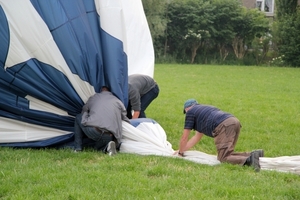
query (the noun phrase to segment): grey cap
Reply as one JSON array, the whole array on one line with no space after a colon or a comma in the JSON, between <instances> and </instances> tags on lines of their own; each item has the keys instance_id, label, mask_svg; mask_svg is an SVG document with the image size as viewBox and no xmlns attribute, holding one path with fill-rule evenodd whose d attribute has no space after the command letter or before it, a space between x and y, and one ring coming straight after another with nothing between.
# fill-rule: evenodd
<instances>
[{"instance_id":1,"label":"grey cap","mask_svg":"<svg viewBox=\"0 0 300 200\"><path fill-rule=\"evenodd\" d=\"M184 103L184 107L183 111L184 115L186 113L185 110L187 108L196 104L198 104L198 102L194 99L189 99Z\"/></svg>"}]
</instances>

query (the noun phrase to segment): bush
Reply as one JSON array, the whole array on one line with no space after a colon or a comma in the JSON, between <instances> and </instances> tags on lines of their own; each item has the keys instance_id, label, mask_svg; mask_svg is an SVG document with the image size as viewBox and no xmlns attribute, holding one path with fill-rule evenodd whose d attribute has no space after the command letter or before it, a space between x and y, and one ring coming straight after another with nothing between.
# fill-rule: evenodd
<instances>
[{"instance_id":1,"label":"bush","mask_svg":"<svg viewBox=\"0 0 300 200\"><path fill-rule=\"evenodd\" d=\"M278 34L281 39L278 46L279 52L281 55L285 55L278 58L273 61L277 63L281 63L281 58L283 61L287 66L300 67L300 56L299 58L300 52L300 36L299 38L300 32L300 11L295 14L290 16L287 15L279 21L279 27L278 25L279 30Z\"/></svg>"}]
</instances>

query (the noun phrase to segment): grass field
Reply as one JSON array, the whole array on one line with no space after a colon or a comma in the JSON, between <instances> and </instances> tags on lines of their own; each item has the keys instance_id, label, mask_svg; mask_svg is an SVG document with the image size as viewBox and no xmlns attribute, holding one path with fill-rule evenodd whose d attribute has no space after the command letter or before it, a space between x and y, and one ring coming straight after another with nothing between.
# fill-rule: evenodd
<instances>
[{"instance_id":1,"label":"grass field","mask_svg":"<svg viewBox=\"0 0 300 200\"><path fill-rule=\"evenodd\" d=\"M61 150L47 149L40 150L0 148L0 199L69 199L172 199L247 199L285 199L300 199L300 175L263 170L257 174L252 168L225 164L214 166L203 165L180 159L169 158L156 156L144 156L125 154L119 154L113 157L89 150L77 154L68 149ZM182 113L184 101L189 98L195 98L200 103L213 105L236 116L242 124L241 134L236 147L236 151L249 151L259 148L263 148L267 157L300 155L300 113L300 69L292 68L195 65L161 65L155 65L155 78L160 87L160 93L158 97L148 108L146 112L147 116L157 121L165 130L169 141L174 149L178 148L179 140L182 133L184 118ZM204 137L193 149L216 155L216 150L212 139Z\"/></svg>"}]
</instances>

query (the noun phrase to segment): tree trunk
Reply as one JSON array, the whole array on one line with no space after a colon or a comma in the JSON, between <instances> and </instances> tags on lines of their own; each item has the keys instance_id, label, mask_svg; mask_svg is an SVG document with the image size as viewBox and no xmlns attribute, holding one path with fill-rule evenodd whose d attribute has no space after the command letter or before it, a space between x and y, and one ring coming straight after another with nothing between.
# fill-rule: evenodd
<instances>
[{"instance_id":1,"label":"tree trunk","mask_svg":"<svg viewBox=\"0 0 300 200\"><path fill-rule=\"evenodd\" d=\"M197 51L201 44L201 42L198 43L193 45L191 49L191 54L192 52L191 59L190 63L193 64L194 62L194 60L197 54Z\"/></svg>"},{"instance_id":2,"label":"tree trunk","mask_svg":"<svg viewBox=\"0 0 300 200\"><path fill-rule=\"evenodd\" d=\"M234 51L235 54L238 59L242 59L244 56L246 52L244 43L244 39L237 36L237 37L234 38L232 44Z\"/></svg>"},{"instance_id":3,"label":"tree trunk","mask_svg":"<svg viewBox=\"0 0 300 200\"><path fill-rule=\"evenodd\" d=\"M221 44L223 45L218 45L219 49L219 51L220 57L222 61L226 61L225 60L229 53L228 49L225 47L225 44Z\"/></svg>"},{"instance_id":4,"label":"tree trunk","mask_svg":"<svg viewBox=\"0 0 300 200\"><path fill-rule=\"evenodd\" d=\"M166 57L167 53L167 49L168 41L167 43L167 38L166 36L164 47L164 57Z\"/></svg>"}]
</instances>

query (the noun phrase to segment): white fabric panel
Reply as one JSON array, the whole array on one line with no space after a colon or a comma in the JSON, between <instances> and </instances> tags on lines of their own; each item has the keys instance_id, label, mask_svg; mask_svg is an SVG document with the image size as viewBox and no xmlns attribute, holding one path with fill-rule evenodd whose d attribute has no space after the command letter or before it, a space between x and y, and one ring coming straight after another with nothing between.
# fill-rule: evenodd
<instances>
[{"instance_id":1,"label":"white fabric panel","mask_svg":"<svg viewBox=\"0 0 300 200\"><path fill-rule=\"evenodd\" d=\"M260 161L261 169L269 170L273 170L285 172L289 172L293 173L300 174L300 155L296 156L286 156L270 158L271 157L264 157L260 158Z\"/></svg>"},{"instance_id":2,"label":"white fabric panel","mask_svg":"<svg viewBox=\"0 0 300 200\"><path fill-rule=\"evenodd\" d=\"M171 144L166 140L166 136L163 130L159 124L147 123L142 123L136 128L129 123L123 122L123 137L120 152L133 153L145 155L162 155L169 156L173 154L173 150Z\"/></svg>"},{"instance_id":3,"label":"white fabric panel","mask_svg":"<svg viewBox=\"0 0 300 200\"><path fill-rule=\"evenodd\" d=\"M49 128L41 126L30 124L23 122L6 118L4 118L0 117L0 143L9 143L22 142L39 141L44 140L63 135L70 134L69 132L58 130L60 129Z\"/></svg>"},{"instance_id":4,"label":"white fabric panel","mask_svg":"<svg viewBox=\"0 0 300 200\"><path fill-rule=\"evenodd\" d=\"M52 37L51 33L49 32L48 28L29 0L0 0L0 4L3 8L6 14L8 20L10 31L10 45L7 60L5 64L5 68L10 67L16 64L27 61L32 58L35 58L54 67L66 75L83 101L86 102L89 96L95 93L94 88L89 84L79 79L76 75L72 74Z\"/></svg>"},{"instance_id":5,"label":"white fabric panel","mask_svg":"<svg viewBox=\"0 0 300 200\"><path fill-rule=\"evenodd\" d=\"M211 155L198 151L185 151L185 157L179 157L173 155L174 151L171 144L167 140L166 134L162 127L158 124L154 124L150 122L144 122L139 125L135 127L123 121L123 138L121 147L120 152L127 153L131 153L143 155L150 155L167 156L175 158L180 158L202 164L213 165L217 165L221 163L217 159L217 155ZM281 172L289 172L293 173L300 174L300 156L285 156L281 157L277 157L273 158L264 157L260 158L261 170L273 170Z\"/></svg>"},{"instance_id":6,"label":"white fabric panel","mask_svg":"<svg viewBox=\"0 0 300 200\"><path fill-rule=\"evenodd\" d=\"M217 156L213 155L210 155L203 152L197 151L188 151L184 152L185 157L182 158L198 163L210 165L217 165L221 163L217 160Z\"/></svg>"},{"instance_id":7,"label":"white fabric panel","mask_svg":"<svg viewBox=\"0 0 300 200\"><path fill-rule=\"evenodd\" d=\"M51 113L54 113L60 115L69 116L67 112L56 107L52 105L39 100L29 95L25 97L30 101L30 109L44 111Z\"/></svg>"},{"instance_id":8,"label":"white fabric panel","mask_svg":"<svg viewBox=\"0 0 300 200\"><path fill-rule=\"evenodd\" d=\"M151 34L143 8L141 0L95 0L97 11L100 16L101 28L109 34L123 42L124 47L124 51L127 55L128 59L128 75L135 74L144 74L153 77L154 73L154 51Z\"/></svg>"}]
</instances>

